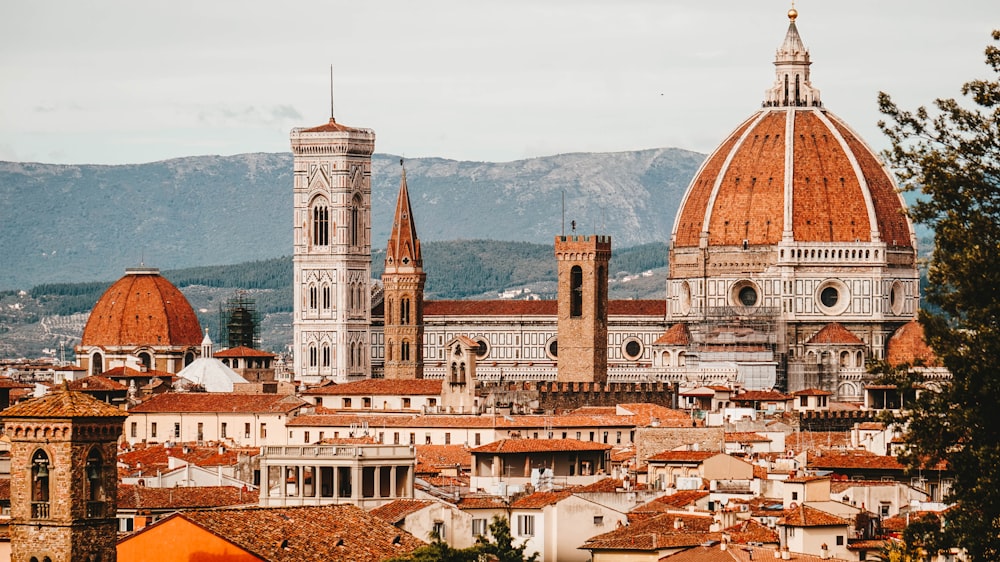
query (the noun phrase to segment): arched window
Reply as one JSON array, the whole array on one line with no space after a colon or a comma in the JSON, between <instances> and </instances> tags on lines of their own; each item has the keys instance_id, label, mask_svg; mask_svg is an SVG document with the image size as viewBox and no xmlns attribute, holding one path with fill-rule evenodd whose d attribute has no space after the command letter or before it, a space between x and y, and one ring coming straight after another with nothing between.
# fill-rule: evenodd
<instances>
[{"instance_id":1,"label":"arched window","mask_svg":"<svg viewBox=\"0 0 1000 562\"><path fill-rule=\"evenodd\" d=\"M86 516L89 518L99 518L105 516L105 469L102 457L97 448L92 448L87 458L85 468L85 483L88 502L86 508Z\"/></svg>"},{"instance_id":2,"label":"arched window","mask_svg":"<svg viewBox=\"0 0 1000 562\"><path fill-rule=\"evenodd\" d=\"M396 305L392 299L387 299L384 307L385 313L385 325L393 325L393 307Z\"/></svg>"},{"instance_id":3,"label":"arched window","mask_svg":"<svg viewBox=\"0 0 1000 562\"><path fill-rule=\"evenodd\" d=\"M49 509L50 493L50 461L48 456L43 450L39 449L32 455L31 474L31 494L32 518L39 519L48 519L50 515Z\"/></svg>"},{"instance_id":4,"label":"arched window","mask_svg":"<svg viewBox=\"0 0 1000 562\"><path fill-rule=\"evenodd\" d=\"M400 361L410 361L410 344L407 340L401 341L400 350Z\"/></svg>"},{"instance_id":5,"label":"arched window","mask_svg":"<svg viewBox=\"0 0 1000 562\"><path fill-rule=\"evenodd\" d=\"M184 354L184 365L187 366L191 364L195 359L195 353L190 351Z\"/></svg>"},{"instance_id":6,"label":"arched window","mask_svg":"<svg viewBox=\"0 0 1000 562\"><path fill-rule=\"evenodd\" d=\"M318 305L318 291L316 286L310 284L309 291L309 309L313 310L317 309Z\"/></svg>"},{"instance_id":7,"label":"arched window","mask_svg":"<svg viewBox=\"0 0 1000 562\"><path fill-rule=\"evenodd\" d=\"M145 366L147 370L152 369L152 359L151 355L147 352L140 352L138 355L141 364Z\"/></svg>"},{"instance_id":8,"label":"arched window","mask_svg":"<svg viewBox=\"0 0 1000 562\"><path fill-rule=\"evenodd\" d=\"M309 349L309 363L310 367L316 367L318 363L318 356L317 349L315 344L310 344Z\"/></svg>"},{"instance_id":9,"label":"arched window","mask_svg":"<svg viewBox=\"0 0 1000 562\"><path fill-rule=\"evenodd\" d=\"M325 246L329 245L330 239L330 232L329 209L324 198L320 198L316 200L312 209L312 233L313 237L312 242L314 246Z\"/></svg>"},{"instance_id":10,"label":"arched window","mask_svg":"<svg viewBox=\"0 0 1000 562\"><path fill-rule=\"evenodd\" d=\"M410 299L407 297L403 297L400 302L400 325L410 325Z\"/></svg>"},{"instance_id":11,"label":"arched window","mask_svg":"<svg viewBox=\"0 0 1000 562\"><path fill-rule=\"evenodd\" d=\"M393 345L392 341L388 341L386 345L386 360L388 361L392 361L393 357Z\"/></svg>"},{"instance_id":12,"label":"arched window","mask_svg":"<svg viewBox=\"0 0 1000 562\"><path fill-rule=\"evenodd\" d=\"M352 246L358 246L360 239L359 233L361 228L360 217L361 199L359 195L355 195L350 210L350 238Z\"/></svg>"},{"instance_id":13,"label":"arched window","mask_svg":"<svg viewBox=\"0 0 1000 562\"><path fill-rule=\"evenodd\" d=\"M582 316L583 290L583 279L582 268L579 266L572 266L570 274L570 317L577 317Z\"/></svg>"},{"instance_id":14,"label":"arched window","mask_svg":"<svg viewBox=\"0 0 1000 562\"><path fill-rule=\"evenodd\" d=\"M331 363L331 358L330 347L328 343L324 343L322 347L322 367L329 367Z\"/></svg>"},{"instance_id":15,"label":"arched window","mask_svg":"<svg viewBox=\"0 0 1000 562\"><path fill-rule=\"evenodd\" d=\"M324 284L322 288L322 308L325 310L329 310L331 306L331 290L328 284Z\"/></svg>"},{"instance_id":16,"label":"arched window","mask_svg":"<svg viewBox=\"0 0 1000 562\"><path fill-rule=\"evenodd\" d=\"M92 355L91 366L91 375L100 375L103 371L103 355L99 352Z\"/></svg>"}]
</instances>

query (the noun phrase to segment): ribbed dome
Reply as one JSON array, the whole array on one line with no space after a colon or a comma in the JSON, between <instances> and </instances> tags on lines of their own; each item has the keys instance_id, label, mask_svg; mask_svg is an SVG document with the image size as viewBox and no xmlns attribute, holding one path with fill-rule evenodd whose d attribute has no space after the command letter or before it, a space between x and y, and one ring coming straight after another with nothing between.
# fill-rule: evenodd
<instances>
[{"instance_id":1,"label":"ribbed dome","mask_svg":"<svg viewBox=\"0 0 1000 562\"><path fill-rule=\"evenodd\" d=\"M791 14L788 32L775 57L775 83L766 91L762 109L745 121L711 154L691 182L676 218L673 241L675 247L721 246L774 245L780 241L794 243L880 242L892 247L913 247L912 231L894 181L873 151L841 120L823 108L819 90L812 85L810 73L811 61Z\"/></svg>"},{"instance_id":2,"label":"ribbed dome","mask_svg":"<svg viewBox=\"0 0 1000 562\"><path fill-rule=\"evenodd\" d=\"M818 107L775 107L762 109L745 122L708 158L691 183L678 215L674 241L676 247L698 246L702 233L706 232L708 246L773 245L784 239L790 242L883 242L890 246L911 247L911 230L893 180L869 147L837 117Z\"/></svg>"},{"instance_id":3,"label":"ribbed dome","mask_svg":"<svg viewBox=\"0 0 1000 562\"><path fill-rule=\"evenodd\" d=\"M920 364L924 366L935 367L941 366L940 361L926 342L923 326L917 321L913 320L902 326L892 335L887 345L886 360L890 365L896 366L905 364L912 365Z\"/></svg>"},{"instance_id":4,"label":"ribbed dome","mask_svg":"<svg viewBox=\"0 0 1000 562\"><path fill-rule=\"evenodd\" d=\"M183 346L198 345L202 339L200 325L193 309L182 293L166 279L160 276L156 268L126 269L126 275L113 284L100 298L91 313L81 339L81 346L142 346Z\"/></svg>"}]
</instances>

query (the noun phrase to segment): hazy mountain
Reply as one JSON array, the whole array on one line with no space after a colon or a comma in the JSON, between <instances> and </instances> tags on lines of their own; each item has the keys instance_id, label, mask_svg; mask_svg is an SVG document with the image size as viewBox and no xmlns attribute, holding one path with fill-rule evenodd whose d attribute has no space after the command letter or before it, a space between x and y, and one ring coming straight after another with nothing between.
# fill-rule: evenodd
<instances>
[{"instance_id":1,"label":"hazy mountain","mask_svg":"<svg viewBox=\"0 0 1000 562\"><path fill-rule=\"evenodd\" d=\"M28 288L41 283L118 279L126 267L144 263L164 270L250 261L290 255L292 248L292 155L256 153L231 156L198 156L143 164L110 166L0 162L0 289ZM704 156L680 149L654 149L619 153L576 153L502 163L464 162L435 158L406 160L408 183L421 240L492 239L550 244L563 227L563 197L565 193L565 229L574 221L580 233L611 233L616 249L651 242L666 242L683 192ZM399 157L377 154L373 158L373 249L377 251L387 240L399 182Z\"/></svg>"}]
</instances>

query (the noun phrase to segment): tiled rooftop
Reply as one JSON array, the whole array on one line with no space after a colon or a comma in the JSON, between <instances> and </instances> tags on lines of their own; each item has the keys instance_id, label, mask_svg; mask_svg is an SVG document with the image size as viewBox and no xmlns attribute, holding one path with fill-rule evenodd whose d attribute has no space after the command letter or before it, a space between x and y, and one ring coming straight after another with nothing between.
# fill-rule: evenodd
<instances>
[{"instance_id":1,"label":"tiled rooftop","mask_svg":"<svg viewBox=\"0 0 1000 562\"><path fill-rule=\"evenodd\" d=\"M408 515L421 510L434 504L435 502L429 500L407 499L398 499L391 502L370 510L369 513L391 524L395 525Z\"/></svg>"},{"instance_id":2,"label":"tiled rooftop","mask_svg":"<svg viewBox=\"0 0 1000 562\"><path fill-rule=\"evenodd\" d=\"M117 494L118 509L123 510L167 510L254 505L258 503L258 491L229 486L199 486L158 488L123 484L118 484Z\"/></svg>"},{"instance_id":3,"label":"tiled rooftop","mask_svg":"<svg viewBox=\"0 0 1000 562\"><path fill-rule=\"evenodd\" d=\"M129 413L172 413L181 412L185 413L208 412L233 413L289 413L307 404L301 399L294 396L287 396L272 394L195 393L172 393L158 394L142 403L131 408Z\"/></svg>"},{"instance_id":4,"label":"tiled rooftop","mask_svg":"<svg viewBox=\"0 0 1000 562\"><path fill-rule=\"evenodd\" d=\"M721 541L721 533L694 530L689 528L689 521L693 517L665 514L642 521L637 522L591 538L580 548L595 550L655 550L682 547L693 547L712 540ZM684 528L676 528L676 519L684 520ZM712 517L704 517L710 526Z\"/></svg>"},{"instance_id":5,"label":"tiled rooftop","mask_svg":"<svg viewBox=\"0 0 1000 562\"><path fill-rule=\"evenodd\" d=\"M940 361L926 341L923 326L918 321L912 320L899 328L890 338L887 345L886 361L892 365L911 364L922 364L926 366L941 366Z\"/></svg>"},{"instance_id":6,"label":"tiled rooftop","mask_svg":"<svg viewBox=\"0 0 1000 562\"><path fill-rule=\"evenodd\" d=\"M422 395L437 396L441 394L442 381L427 379L401 380L375 379L366 379L358 381L324 386L308 390L303 394L308 396L329 395L344 395L348 396L361 395Z\"/></svg>"},{"instance_id":7,"label":"tiled rooftop","mask_svg":"<svg viewBox=\"0 0 1000 562\"><path fill-rule=\"evenodd\" d=\"M849 524L847 520L829 513L807 506L803 503L794 508L786 509L782 514L782 518L778 520L778 524L787 526L796 527L837 526L845 526Z\"/></svg>"},{"instance_id":8,"label":"tiled rooftop","mask_svg":"<svg viewBox=\"0 0 1000 562\"><path fill-rule=\"evenodd\" d=\"M84 393L72 391L67 389L60 389L49 392L38 398L31 399L14 405L0 412L0 418L81 418L104 417L120 417L124 419L128 414L124 411L98 400Z\"/></svg>"},{"instance_id":9,"label":"tiled rooftop","mask_svg":"<svg viewBox=\"0 0 1000 562\"><path fill-rule=\"evenodd\" d=\"M554 504L572 495L572 492L564 490L562 491L551 491L535 492L518 498L511 503L511 508L516 509L540 509Z\"/></svg>"},{"instance_id":10,"label":"tiled rooftop","mask_svg":"<svg viewBox=\"0 0 1000 562\"><path fill-rule=\"evenodd\" d=\"M665 462L700 463L707 459L721 453L713 451L662 451L647 458L646 462Z\"/></svg>"},{"instance_id":11,"label":"tiled rooftop","mask_svg":"<svg viewBox=\"0 0 1000 562\"><path fill-rule=\"evenodd\" d=\"M249 357L258 358L273 358L277 357L274 353L258 350L245 346L237 346L237 347L225 349L214 353L213 357L221 359L226 358L245 358Z\"/></svg>"},{"instance_id":12,"label":"tiled rooftop","mask_svg":"<svg viewBox=\"0 0 1000 562\"><path fill-rule=\"evenodd\" d=\"M501 439L491 443L471 449L471 453L482 454L487 453L506 454L565 451L569 452L578 451L605 451L611 449L611 445L588 441L582 441L574 439Z\"/></svg>"},{"instance_id":13,"label":"tiled rooftop","mask_svg":"<svg viewBox=\"0 0 1000 562\"><path fill-rule=\"evenodd\" d=\"M836 322L828 324L807 340L807 344L847 345L863 345L864 343L860 338L848 330L842 325Z\"/></svg>"},{"instance_id":14,"label":"tiled rooftop","mask_svg":"<svg viewBox=\"0 0 1000 562\"><path fill-rule=\"evenodd\" d=\"M690 344L690 334L686 324L678 323L671 327L653 343L657 345L674 346L686 346Z\"/></svg>"},{"instance_id":15,"label":"tiled rooftop","mask_svg":"<svg viewBox=\"0 0 1000 562\"><path fill-rule=\"evenodd\" d=\"M85 377L69 382L68 385L71 390L82 392L107 391L127 391L127 386L104 376L95 375Z\"/></svg>"}]
</instances>

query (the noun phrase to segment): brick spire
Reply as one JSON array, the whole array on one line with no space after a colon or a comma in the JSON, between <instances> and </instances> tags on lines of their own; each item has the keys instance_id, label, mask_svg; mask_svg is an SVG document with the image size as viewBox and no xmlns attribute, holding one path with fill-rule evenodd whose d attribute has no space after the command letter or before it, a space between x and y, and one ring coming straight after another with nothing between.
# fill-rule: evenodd
<instances>
[{"instance_id":1,"label":"brick spire","mask_svg":"<svg viewBox=\"0 0 1000 562\"><path fill-rule=\"evenodd\" d=\"M420 248L420 244L413 219L406 178L405 168L403 168L392 230L388 243L386 255L386 269L404 267L422 267L422 256Z\"/></svg>"}]
</instances>

